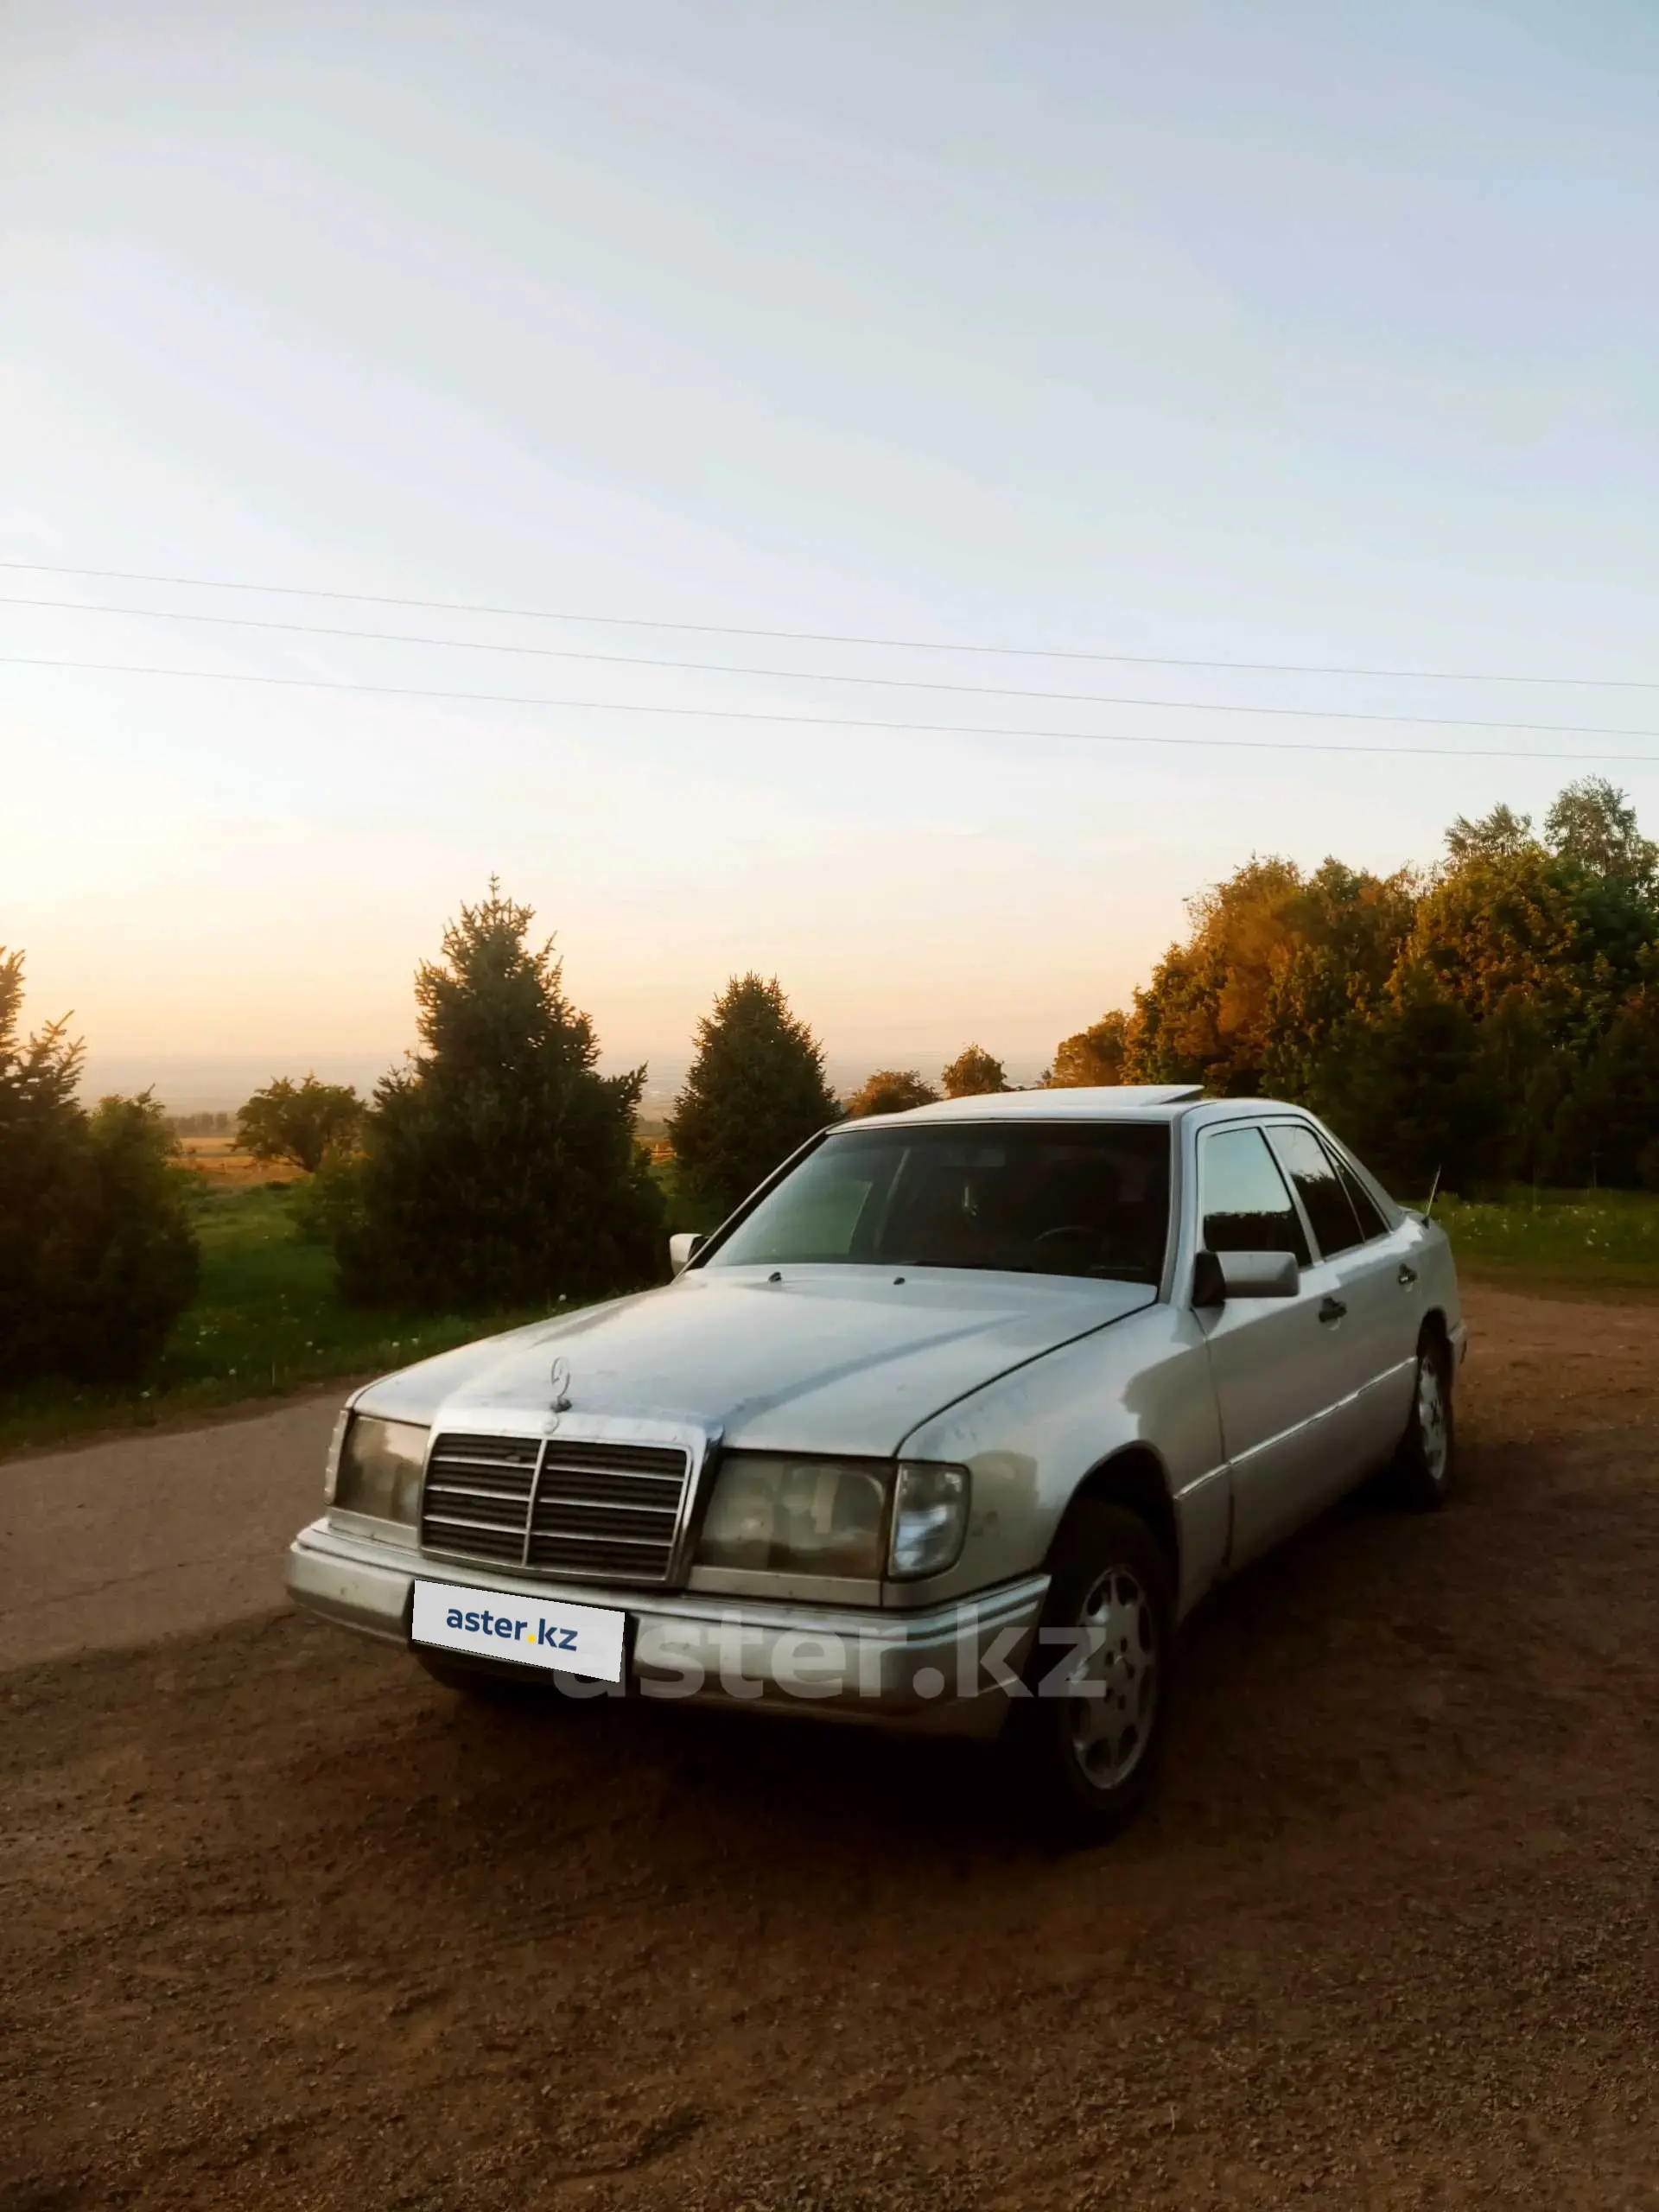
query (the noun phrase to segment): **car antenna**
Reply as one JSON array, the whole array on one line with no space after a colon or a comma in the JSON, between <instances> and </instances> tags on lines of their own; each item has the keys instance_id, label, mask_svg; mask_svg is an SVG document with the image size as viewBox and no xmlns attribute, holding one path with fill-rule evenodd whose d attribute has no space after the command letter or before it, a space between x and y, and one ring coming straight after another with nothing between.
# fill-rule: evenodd
<instances>
[{"instance_id":1,"label":"car antenna","mask_svg":"<svg viewBox=\"0 0 1659 2212\"><path fill-rule=\"evenodd\" d=\"M1423 1216L1425 1222L1428 1221L1432 1216L1432 1211L1441 1176L1441 1166L1437 1165Z\"/></svg>"}]
</instances>

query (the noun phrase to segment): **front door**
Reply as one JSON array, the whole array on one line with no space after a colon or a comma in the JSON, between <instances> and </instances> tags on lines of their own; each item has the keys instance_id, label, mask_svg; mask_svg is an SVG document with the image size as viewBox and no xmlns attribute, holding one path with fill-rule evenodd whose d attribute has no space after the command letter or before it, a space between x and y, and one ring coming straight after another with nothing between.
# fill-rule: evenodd
<instances>
[{"instance_id":1,"label":"front door","mask_svg":"<svg viewBox=\"0 0 1659 2212\"><path fill-rule=\"evenodd\" d=\"M1259 1554L1319 1510L1332 1493L1332 1407L1341 1394L1329 1319L1320 1318L1332 1294L1332 1272L1313 1260L1304 1224L1260 1125L1224 1126L1201 1133L1198 1155L1198 1234L1199 1245L1212 1251L1286 1250L1295 1255L1301 1273L1294 1298L1230 1300L1218 1309L1200 1311L1232 1485L1233 1534L1229 1562L1235 1567Z\"/></svg>"}]
</instances>

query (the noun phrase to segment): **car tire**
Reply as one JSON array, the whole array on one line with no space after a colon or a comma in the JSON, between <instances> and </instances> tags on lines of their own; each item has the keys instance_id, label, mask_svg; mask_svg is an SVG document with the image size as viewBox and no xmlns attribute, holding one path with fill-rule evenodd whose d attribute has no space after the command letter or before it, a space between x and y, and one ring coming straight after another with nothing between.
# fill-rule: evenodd
<instances>
[{"instance_id":1,"label":"car tire","mask_svg":"<svg viewBox=\"0 0 1659 2212\"><path fill-rule=\"evenodd\" d=\"M1411 1411L1390 1471L1390 1488L1396 1501L1410 1511L1437 1511L1445 1506L1451 1494L1456 1472L1456 1441L1450 1353L1443 1339L1434 1331L1426 1329L1419 1340Z\"/></svg>"},{"instance_id":2,"label":"car tire","mask_svg":"<svg viewBox=\"0 0 1659 2212\"><path fill-rule=\"evenodd\" d=\"M1153 1785L1168 1724L1174 1643L1173 1590L1169 1562L1145 1522L1131 1510L1109 1502L1084 1499L1069 1515L1053 1557L1050 1592L1024 1679L1029 1694L1013 1705L1007 1745L1039 1827L1053 1840L1075 1845L1107 1840L1138 1813ZM1100 1683L1093 1693L1071 1688L1078 1680ZM1088 1632L1086 1643L1067 1644L1081 1630Z\"/></svg>"}]
</instances>

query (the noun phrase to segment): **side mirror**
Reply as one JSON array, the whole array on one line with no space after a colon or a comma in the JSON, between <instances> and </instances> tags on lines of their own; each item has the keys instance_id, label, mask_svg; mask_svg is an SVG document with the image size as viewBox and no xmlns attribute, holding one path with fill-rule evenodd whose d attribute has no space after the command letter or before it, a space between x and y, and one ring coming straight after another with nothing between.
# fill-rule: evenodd
<instances>
[{"instance_id":1,"label":"side mirror","mask_svg":"<svg viewBox=\"0 0 1659 2212\"><path fill-rule=\"evenodd\" d=\"M1226 1252L1220 1255L1203 1249L1195 1256L1192 1300L1195 1308L1219 1308L1230 1299L1285 1298L1296 1296L1300 1287L1300 1267L1294 1253L1267 1251Z\"/></svg>"},{"instance_id":2,"label":"side mirror","mask_svg":"<svg viewBox=\"0 0 1659 2212\"><path fill-rule=\"evenodd\" d=\"M670 1237L669 1250L671 1272L675 1277L683 1271L706 1239L702 1234L693 1232L677 1232Z\"/></svg>"}]
</instances>

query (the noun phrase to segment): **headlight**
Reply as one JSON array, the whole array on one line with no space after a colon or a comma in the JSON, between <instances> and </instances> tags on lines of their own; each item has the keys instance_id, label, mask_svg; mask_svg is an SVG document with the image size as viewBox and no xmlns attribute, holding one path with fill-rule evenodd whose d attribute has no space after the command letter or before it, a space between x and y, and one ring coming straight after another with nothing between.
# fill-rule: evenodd
<instances>
[{"instance_id":1,"label":"headlight","mask_svg":"<svg viewBox=\"0 0 1659 2212\"><path fill-rule=\"evenodd\" d=\"M416 1526L429 1432L425 1427L357 1414L350 1416L340 1443L332 1499L337 1508L408 1525Z\"/></svg>"},{"instance_id":2,"label":"headlight","mask_svg":"<svg viewBox=\"0 0 1659 2212\"><path fill-rule=\"evenodd\" d=\"M334 1501L344 1440L352 1418L351 1409L349 1404L341 1408L332 1431L326 1459L324 1489L325 1502L331 1504Z\"/></svg>"},{"instance_id":3,"label":"headlight","mask_svg":"<svg viewBox=\"0 0 1659 2212\"><path fill-rule=\"evenodd\" d=\"M698 1556L701 1563L730 1567L876 1579L882 1574L891 1463L739 1453L723 1459L704 1523Z\"/></svg>"},{"instance_id":4,"label":"headlight","mask_svg":"<svg viewBox=\"0 0 1659 2212\"><path fill-rule=\"evenodd\" d=\"M890 1552L891 1573L896 1578L913 1578L940 1573L954 1564L961 1554L967 1528L969 1484L968 1469L957 1465L905 1461L899 1466Z\"/></svg>"},{"instance_id":5,"label":"headlight","mask_svg":"<svg viewBox=\"0 0 1659 2212\"><path fill-rule=\"evenodd\" d=\"M965 1535L969 1486L965 1468L914 1463L734 1453L721 1461L697 1553L699 1564L742 1569L877 1580L887 1573L908 1579L938 1573L956 1561Z\"/></svg>"}]
</instances>

